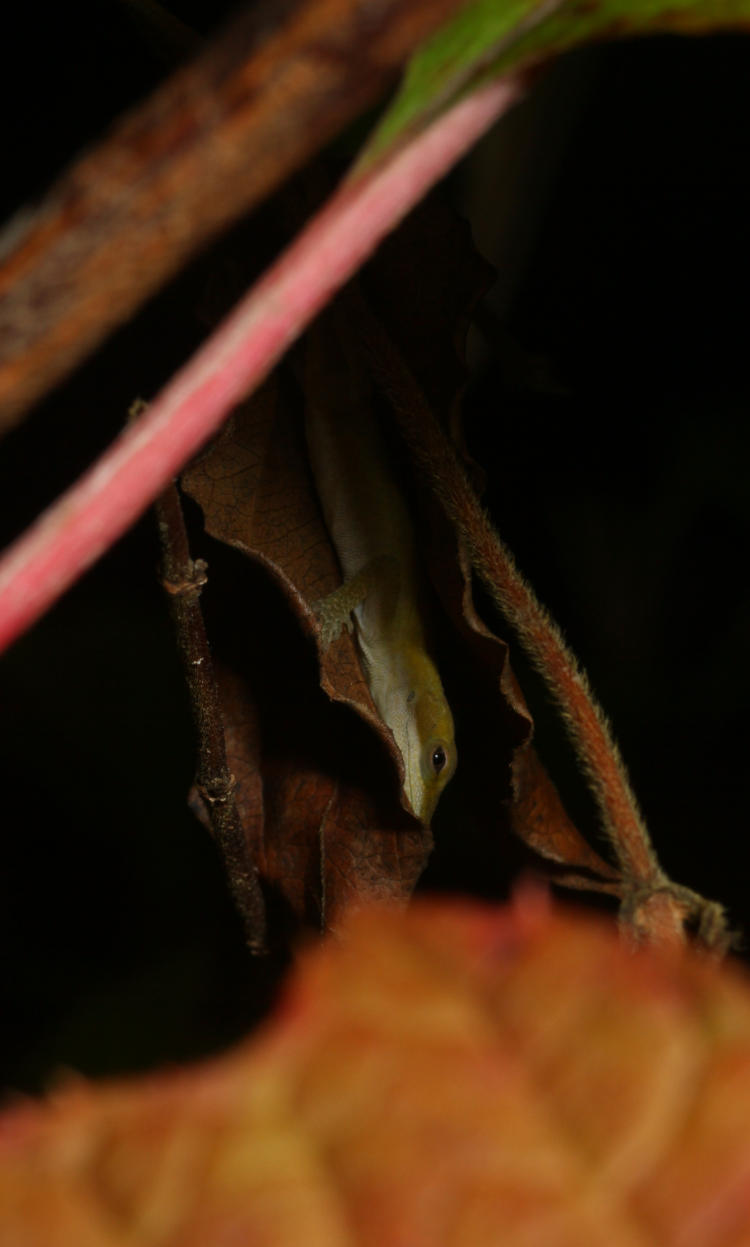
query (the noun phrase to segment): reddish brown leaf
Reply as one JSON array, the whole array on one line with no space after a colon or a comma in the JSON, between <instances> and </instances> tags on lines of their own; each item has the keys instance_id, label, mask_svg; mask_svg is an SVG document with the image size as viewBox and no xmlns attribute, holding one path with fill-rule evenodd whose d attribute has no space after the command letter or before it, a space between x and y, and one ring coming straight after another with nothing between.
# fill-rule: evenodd
<instances>
[{"instance_id":1,"label":"reddish brown leaf","mask_svg":"<svg viewBox=\"0 0 750 1247\"><path fill-rule=\"evenodd\" d=\"M750 986L745 975L692 954L675 956L625 949L608 924L545 908L539 897L525 896L509 911L454 905L417 905L407 914L364 912L348 924L342 939L305 954L275 1018L261 1037L197 1068L97 1087L80 1081L62 1088L47 1103L18 1105L0 1117L0 1241L20 1247L185 1247L232 1242L278 1247L380 1247L384 1245L599 1247L739 1247L750 1242Z\"/></svg>"},{"instance_id":2,"label":"reddish brown leaf","mask_svg":"<svg viewBox=\"0 0 750 1247\"><path fill-rule=\"evenodd\" d=\"M345 631L320 657L320 671L309 666L301 674L281 645L273 624L264 644L249 644L264 657L248 672L234 665L221 676L229 764L238 781L238 800L251 848L264 879L283 896L297 917L319 926L335 926L343 910L364 900L408 899L422 871L432 844L430 834L399 806L398 794L401 759L372 702L350 635ZM338 586L341 577L321 517L307 465L301 428L274 380L235 414L227 430L182 478L186 491L202 505L207 531L261 563L285 593L304 628L314 636L318 630L311 608L314 601ZM318 680L327 696L351 709L368 725L364 731L317 691ZM287 641L302 654L304 636L291 634ZM272 664L270 684L257 669Z\"/></svg>"},{"instance_id":3,"label":"reddish brown leaf","mask_svg":"<svg viewBox=\"0 0 750 1247\"><path fill-rule=\"evenodd\" d=\"M432 838L399 808L384 759L379 759L366 735L356 732L326 701L293 679L277 688L279 702L274 702L235 673L221 669L220 690L225 719L228 763L236 778L238 804L252 857L268 887L283 899L297 921L320 929L337 928L344 912L367 901L408 900L425 865Z\"/></svg>"}]
</instances>

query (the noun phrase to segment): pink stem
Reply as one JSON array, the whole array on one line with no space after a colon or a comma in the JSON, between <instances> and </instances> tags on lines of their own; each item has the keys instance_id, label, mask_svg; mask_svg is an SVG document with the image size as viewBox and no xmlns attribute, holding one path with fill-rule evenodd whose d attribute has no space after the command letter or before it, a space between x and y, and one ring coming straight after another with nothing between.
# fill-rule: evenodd
<instances>
[{"instance_id":1,"label":"pink stem","mask_svg":"<svg viewBox=\"0 0 750 1247\"><path fill-rule=\"evenodd\" d=\"M136 425L130 425L84 476L61 497L0 557L0 652L19 636L131 525L216 430L230 409L260 384L283 353L337 289L343 285L391 229L521 93L518 81L496 81L458 102L415 139L371 173L347 180L194 356L169 382Z\"/></svg>"}]
</instances>

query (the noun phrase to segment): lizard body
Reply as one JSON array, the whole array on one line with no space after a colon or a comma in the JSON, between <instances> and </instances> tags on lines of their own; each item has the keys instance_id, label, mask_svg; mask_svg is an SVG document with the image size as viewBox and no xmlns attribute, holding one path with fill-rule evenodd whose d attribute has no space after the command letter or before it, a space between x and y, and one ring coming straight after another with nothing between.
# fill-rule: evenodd
<instances>
[{"instance_id":1,"label":"lizard body","mask_svg":"<svg viewBox=\"0 0 750 1247\"><path fill-rule=\"evenodd\" d=\"M456 757L453 721L437 668L428 650L421 610L421 594L416 540L409 512L391 471L386 449L367 395L359 392L350 370L344 375L353 382L346 410L336 409L326 401L326 387L310 385L306 413L306 433L311 465L326 525L340 562L345 584L317 605L325 646L353 619L355 636L373 701L392 734L404 760L406 796L416 816L428 825L441 792L455 771ZM311 365L315 369L315 346Z\"/></svg>"}]
</instances>

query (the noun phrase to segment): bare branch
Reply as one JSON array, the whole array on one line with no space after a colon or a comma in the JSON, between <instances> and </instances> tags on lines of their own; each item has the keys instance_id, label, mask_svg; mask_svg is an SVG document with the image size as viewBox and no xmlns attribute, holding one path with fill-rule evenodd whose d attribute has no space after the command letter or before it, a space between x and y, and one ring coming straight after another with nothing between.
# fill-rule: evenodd
<instances>
[{"instance_id":1,"label":"bare branch","mask_svg":"<svg viewBox=\"0 0 750 1247\"><path fill-rule=\"evenodd\" d=\"M198 739L198 761L196 784L210 820L213 833L223 858L231 894L242 919L248 946L255 953L266 952L266 924L265 905L256 868L250 857L234 797L235 780L227 765L223 722L211 655L199 601L200 592L206 580L206 564L201 560L194 562L191 557L178 493L175 485L171 483L155 504L162 555L162 583L168 594Z\"/></svg>"}]
</instances>

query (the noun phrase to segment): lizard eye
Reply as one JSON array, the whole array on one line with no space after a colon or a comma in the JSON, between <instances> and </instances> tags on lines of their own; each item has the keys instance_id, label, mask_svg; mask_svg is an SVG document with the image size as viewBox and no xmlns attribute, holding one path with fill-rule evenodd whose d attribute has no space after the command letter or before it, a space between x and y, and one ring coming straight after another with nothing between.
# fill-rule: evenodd
<instances>
[{"instance_id":1,"label":"lizard eye","mask_svg":"<svg viewBox=\"0 0 750 1247\"><path fill-rule=\"evenodd\" d=\"M436 775L440 773L446 765L447 759L445 751L442 745L438 745L432 751L430 760L433 769Z\"/></svg>"},{"instance_id":2,"label":"lizard eye","mask_svg":"<svg viewBox=\"0 0 750 1247\"><path fill-rule=\"evenodd\" d=\"M420 768L423 781L432 792L434 785L440 788L449 780L455 769L455 752L451 742L436 735L423 744L420 759Z\"/></svg>"}]
</instances>

